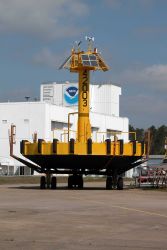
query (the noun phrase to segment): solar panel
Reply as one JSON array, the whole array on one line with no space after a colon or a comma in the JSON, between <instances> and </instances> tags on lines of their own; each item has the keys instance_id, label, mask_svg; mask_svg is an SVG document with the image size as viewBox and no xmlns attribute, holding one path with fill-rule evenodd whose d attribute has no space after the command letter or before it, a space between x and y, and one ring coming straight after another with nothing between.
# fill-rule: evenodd
<instances>
[{"instance_id":1,"label":"solar panel","mask_svg":"<svg viewBox=\"0 0 167 250\"><path fill-rule=\"evenodd\" d=\"M99 66L98 63L96 55L91 55L83 54L82 56L81 54L82 62L83 66L87 66L98 67Z\"/></svg>"},{"instance_id":2,"label":"solar panel","mask_svg":"<svg viewBox=\"0 0 167 250\"><path fill-rule=\"evenodd\" d=\"M71 61L71 57L73 56L70 55L59 68L60 69L64 68L62 67L66 68L70 67Z\"/></svg>"},{"instance_id":3,"label":"solar panel","mask_svg":"<svg viewBox=\"0 0 167 250\"><path fill-rule=\"evenodd\" d=\"M91 61L91 66L96 67L98 67L98 65L97 61Z\"/></svg>"},{"instance_id":4,"label":"solar panel","mask_svg":"<svg viewBox=\"0 0 167 250\"><path fill-rule=\"evenodd\" d=\"M89 56L84 54L82 56L82 60L89 60Z\"/></svg>"},{"instance_id":5,"label":"solar panel","mask_svg":"<svg viewBox=\"0 0 167 250\"><path fill-rule=\"evenodd\" d=\"M92 60L97 60L96 56L94 55L89 55L89 59Z\"/></svg>"},{"instance_id":6,"label":"solar panel","mask_svg":"<svg viewBox=\"0 0 167 250\"><path fill-rule=\"evenodd\" d=\"M87 61L83 61L83 66L91 66L91 64L89 60Z\"/></svg>"}]
</instances>

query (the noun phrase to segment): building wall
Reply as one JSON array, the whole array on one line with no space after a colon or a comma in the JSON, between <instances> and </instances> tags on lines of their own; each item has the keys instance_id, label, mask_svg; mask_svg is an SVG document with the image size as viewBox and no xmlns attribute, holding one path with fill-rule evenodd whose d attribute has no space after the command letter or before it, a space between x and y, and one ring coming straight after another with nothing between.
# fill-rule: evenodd
<instances>
[{"instance_id":1,"label":"building wall","mask_svg":"<svg viewBox=\"0 0 167 250\"><path fill-rule=\"evenodd\" d=\"M91 90L90 95L90 107L92 112L97 112L103 114L115 116L119 116L119 97L121 94L121 88L117 86L110 84L106 84L102 85L92 85L90 86Z\"/></svg>"},{"instance_id":2,"label":"building wall","mask_svg":"<svg viewBox=\"0 0 167 250\"><path fill-rule=\"evenodd\" d=\"M32 134L38 130L38 133L39 137L46 137L45 124L45 103L41 103L37 102L34 106L34 103L27 102L24 102L20 103L0 103L0 163L2 164L19 166L21 164L18 162L10 157L9 148L9 134L8 134L12 123L16 125L16 142L15 151L18 156L19 154L20 141L24 139L32 140Z\"/></svg>"},{"instance_id":3,"label":"building wall","mask_svg":"<svg viewBox=\"0 0 167 250\"><path fill-rule=\"evenodd\" d=\"M90 84L90 108L92 112L95 112L107 115L118 116L119 116L119 98L121 94L121 88L118 86L110 84L105 84L101 85L97 84ZM74 102L78 96L78 91L76 91L75 95L70 97L70 93L68 93L68 89L70 92L70 88L77 88L78 90L78 84L76 83L60 83L52 82L54 83L49 83L41 84L41 91L40 100L43 101L59 106L70 107L77 109L78 102ZM69 100L71 100L71 102L67 102L65 96L69 97Z\"/></svg>"}]
</instances>

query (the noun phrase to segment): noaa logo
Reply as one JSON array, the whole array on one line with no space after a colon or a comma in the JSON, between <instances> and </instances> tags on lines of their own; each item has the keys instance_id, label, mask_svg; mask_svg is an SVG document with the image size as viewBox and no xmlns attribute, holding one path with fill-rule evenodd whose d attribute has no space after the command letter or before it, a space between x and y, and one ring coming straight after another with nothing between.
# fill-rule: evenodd
<instances>
[{"instance_id":1,"label":"noaa logo","mask_svg":"<svg viewBox=\"0 0 167 250\"><path fill-rule=\"evenodd\" d=\"M64 98L67 103L73 105L77 103L78 101L78 88L74 86L69 86L71 87L66 88L64 94Z\"/></svg>"}]
</instances>

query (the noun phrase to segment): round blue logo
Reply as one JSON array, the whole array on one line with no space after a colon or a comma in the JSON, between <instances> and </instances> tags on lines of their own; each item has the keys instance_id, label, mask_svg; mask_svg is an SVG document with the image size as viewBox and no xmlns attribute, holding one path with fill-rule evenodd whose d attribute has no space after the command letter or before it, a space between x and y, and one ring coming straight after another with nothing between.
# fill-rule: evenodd
<instances>
[{"instance_id":1,"label":"round blue logo","mask_svg":"<svg viewBox=\"0 0 167 250\"><path fill-rule=\"evenodd\" d=\"M73 105L77 103L78 101L78 88L74 86L69 86L71 87L66 88L64 94L64 98L67 103L71 105Z\"/></svg>"}]
</instances>

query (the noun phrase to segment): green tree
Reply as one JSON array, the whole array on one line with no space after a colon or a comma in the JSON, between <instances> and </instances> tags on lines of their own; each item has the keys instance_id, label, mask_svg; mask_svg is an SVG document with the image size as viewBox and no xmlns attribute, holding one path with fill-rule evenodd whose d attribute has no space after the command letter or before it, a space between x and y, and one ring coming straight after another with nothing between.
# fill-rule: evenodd
<instances>
[{"instance_id":1,"label":"green tree","mask_svg":"<svg viewBox=\"0 0 167 250\"><path fill-rule=\"evenodd\" d=\"M165 142L165 138L167 135L167 127L164 125L162 125L162 126L158 128L155 135L154 144L154 154L164 154L165 152L164 146Z\"/></svg>"},{"instance_id":2,"label":"green tree","mask_svg":"<svg viewBox=\"0 0 167 250\"><path fill-rule=\"evenodd\" d=\"M157 128L153 125L146 130L149 130L150 132L150 154L157 155L161 155L165 153L164 145L165 143L165 137L167 137L167 126L163 125L158 128ZM145 139L144 138L145 132L143 128L135 128L131 125L129 125L129 131L136 132L136 137L137 141L141 141ZM134 140L134 136L130 134L129 136L129 140Z\"/></svg>"},{"instance_id":3,"label":"green tree","mask_svg":"<svg viewBox=\"0 0 167 250\"><path fill-rule=\"evenodd\" d=\"M129 125L129 132L135 132L136 132L136 140L139 141L143 141L144 139L144 129L136 128L135 128L131 125ZM134 140L135 139L134 134L132 134L130 133L129 136L129 140Z\"/></svg>"},{"instance_id":4,"label":"green tree","mask_svg":"<svg viewBox=\"0 0 167 250\"><path fill-rule=\"evenodd\" d=\"M143 141L144 139L144 129L136 128L136 137L137 141Z\"/></svg>"},{"instance_id":5,"label":"green tree","mask_svg":"<svg viewBox=\"0 0 167 250\"><path fill-rule=\"evenodd\" d=\"M147 129L150 130L150 140L151 138L150 147L150 154L155 154L155 146L154 148L155 142L155 137L157 132L157 128L156 130L155 126L152 125L150 128Z\"/></svg>"}]
</instances>

